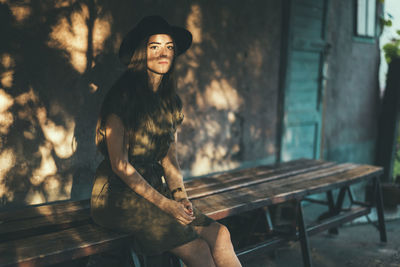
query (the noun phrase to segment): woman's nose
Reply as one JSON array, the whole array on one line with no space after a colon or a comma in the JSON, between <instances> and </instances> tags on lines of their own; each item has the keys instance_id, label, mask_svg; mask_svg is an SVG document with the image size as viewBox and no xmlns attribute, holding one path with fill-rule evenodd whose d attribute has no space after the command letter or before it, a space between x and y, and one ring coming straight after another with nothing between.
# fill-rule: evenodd
<instances>
[{"instance_id":1,"label":"woman's nose","mask_svg":"<svg viewBox=\"0 0 400 267\"><path fill-rule=\"evenodd\" d=\"M161 48L160 52L160 56L166 56L167 54L167 50L164 46L163 48Z\"/></svg>"}]
</instances>

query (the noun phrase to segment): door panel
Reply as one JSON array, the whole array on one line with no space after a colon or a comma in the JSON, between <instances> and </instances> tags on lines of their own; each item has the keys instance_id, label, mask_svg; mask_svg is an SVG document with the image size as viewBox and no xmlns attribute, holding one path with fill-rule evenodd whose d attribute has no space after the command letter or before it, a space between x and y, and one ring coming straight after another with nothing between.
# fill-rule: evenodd
<instances>
[{"instance_id":1,"label":"door panel","mask_svg":"<svg viewBox=\"0 0 400 267\"><path fill-rule=\"evenodd\" d=\"M283 152L282 157L283 161L287 161L296 158L306 157L307 158L316 158L315 152L315 148L314 150L316 139L316 135L318 131L318 126L314 122L309 124L305 124L293 125L287 128L285 133L284 140L284 151L291 153L284 154Z\"/></svg>"},{"instance_id":2,"label":"door panel","mask_svg":"<svg viewBox=\"0 0 400 267\"><path fill-rule=\"evenodd\" d=\"M288 42L287 67L286 72L285 85L283 89L283 128L281 140L281 152L280 157L281 161L291 160L304 157L309 158L319 158L320 142L321 136L321 99L323 55L326 42L324 39L324 30L327 10L327 0L291 0Z\"/></svg>"}]
</instances>

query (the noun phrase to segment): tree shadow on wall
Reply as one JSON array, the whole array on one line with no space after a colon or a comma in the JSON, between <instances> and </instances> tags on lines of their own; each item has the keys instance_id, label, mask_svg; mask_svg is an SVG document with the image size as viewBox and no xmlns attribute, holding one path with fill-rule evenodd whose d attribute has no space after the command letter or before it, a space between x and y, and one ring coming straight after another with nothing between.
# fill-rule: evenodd
<instances>
[{"instance_id":1,"label":"tree shadow on wall","mask_svg":"<svg viewBox=\"0 0 400 267\"><path fill-rule=\"evenodd\" d=\"M235 167L243 161L249 161L274 154L277 80L278 75L279 23L279 15L272 11L269 17L265 18L264 10L279 10L279 2L273 0L262 3L254 1L249 5L244 5L239 1L224 3L211 3L180 1L169 2L155 0L142 3L127 1L118 4L107 0L56 1L51 4L33 0L28 3L21 1L6 1L0 4L1 36L7 36L0 49L2 78L10 75L11 79L1 79L1 96L7 103L0 108L1 115L9 119L1 124L0 160L7 163L1 172L0 198L2 208L65 199L80 199L89 197L93 175L100 158L94 146L94 131L99 108L105 94L124 69L117 57L118 46L124 34L146 14L163 14L171 24L187 26L193 33L195 40L190 50L179 58L177 66L178 89L184 103L185 118L180 135L180 160L184 169L199 173Z\"/></svg>"},{"instance_id":2,"label":"tree shadow on wall","mask_svg":"<svg viewBox=\"0 0 400 267\"><path fill-rule=\"evenodd\" d=\"M23 2L15 1L0 4L0 14L2 26L1 36L6 36L0 49L2 79L0 88L2 100L1 114L5 119L1 121L1 160L5 163L1 172L0 203L3 208L54 201L62 199L80 199L88 197L97 157L94 145L94 129L104 87L109 87L111 81L119 75L120 66L115 57L112 40L116 36L109 21L111 16L96 6L92 0L77 2L73 1L49 5L39 1L31 1L27 4ZM114 67L105 69L104 64ZM107 70L107 77L102 76Z\"/></svg>"},{"instance_id":3,"label":"tree shadow on wall","mask_svg":"<svg viewBox=\"0 0 400 267\"><path fill-rule=\"evenodd\" d=\"M212 171L219 171L241 166L244 161L250 162L275 156L275 143L277 115L280 37L280 1L251 1L245 5L241 1L215 2L193 1L187 17L186 23L194 34L194 43L178 65L179 81L179 91L184 99L185 120L182 129L179 155L185 169L191 169L190 175L200 175Z\"/></svg>"}]
</instances>

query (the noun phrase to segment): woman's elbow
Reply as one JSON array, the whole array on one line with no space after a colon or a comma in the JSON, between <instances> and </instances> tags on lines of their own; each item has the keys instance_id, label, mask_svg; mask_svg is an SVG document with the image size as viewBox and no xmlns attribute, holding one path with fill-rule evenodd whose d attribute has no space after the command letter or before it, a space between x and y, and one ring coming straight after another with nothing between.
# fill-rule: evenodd
<instances>
[{"instance_id":1,"label":"woman's elbow","mask_svg":"<svg viewBox=\"0 0 400 267\"><path fill-rule=\"evenodd\" d=\"M111 167L113 172L119 176L124 173L126 172L126 168L127 162L123 159L113 159L115 160L111 160Z\"/></svg>"}]
</instances>

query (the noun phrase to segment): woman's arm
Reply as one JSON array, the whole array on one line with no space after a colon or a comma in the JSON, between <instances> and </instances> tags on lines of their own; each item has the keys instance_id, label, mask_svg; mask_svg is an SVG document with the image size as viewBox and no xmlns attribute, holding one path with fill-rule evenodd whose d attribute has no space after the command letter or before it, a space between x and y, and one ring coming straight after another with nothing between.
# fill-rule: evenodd
<instances>
[{"instance_id":1,"label":"woman's arm","mask_svg":"<svg viewBox=\"0 0 400 267\"><path fill-rule=\"evenodd\" d=\"M192 209L192 205L188 198L183 182L183 178L177 158L177 150L176 141L171 144L166 156L162 160L162 165L164 169L165 179L167 183L169 188L173 194L174 199L180 202L184 205L188 212L188 214L193 214ZM175 141L177 139L177 135L175 132Z\"/></svg>"},{"instance_id":2,"label":"woman's arm","mask_svg":"<svg viewBox=\"0 0 400 267\"><path fill-rule=\"evenodd\" d=\"M179 188L183 191L175 191L174 195L174 199L178 200L181 199L187 198L186 191L184 187L183 178L177 158L176 141L174 141L170 146L167 155L162 159L161 163L163 167L165 175L165 179L167 183L170 190L173 191ZM177 139L177 135L175 132L175 140Z\"/></svg>"},{"instance_id":3,"label":"woman's arm","mask_svg":"<svg viewBox=\"0 0 400 267\"><path fill-rule=\"evenodd\" d=\"M128 151L126 139L124 135L125 131L122 121L117 115L112 114L107 117L106 124L106 142L110 161L113 172L117 175L134 191L150 202L157 206L162 210L172 215L180 222L184 224L190 223L194 218L188 215L179 203L176 202L165 197L152 187L135 169L129 162L128 157Z\"/></svg>"}]
</instances>

